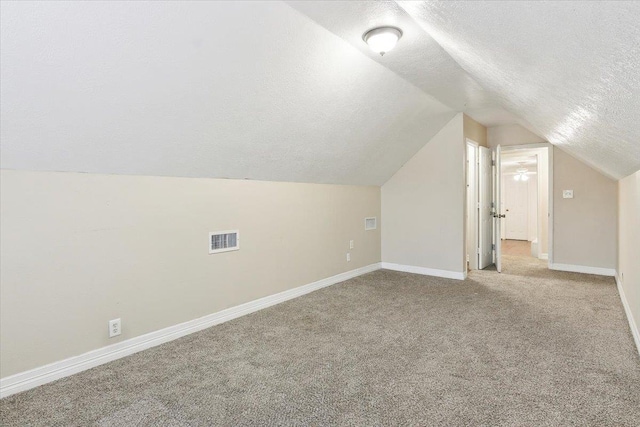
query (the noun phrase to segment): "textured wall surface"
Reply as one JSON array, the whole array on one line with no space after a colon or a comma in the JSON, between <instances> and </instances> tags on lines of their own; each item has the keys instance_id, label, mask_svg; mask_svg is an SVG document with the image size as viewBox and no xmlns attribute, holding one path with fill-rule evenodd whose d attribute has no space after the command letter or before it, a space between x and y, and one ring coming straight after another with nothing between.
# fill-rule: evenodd
<instances>
[{"instance_id":1,"label":"textured wall surface","mask_svg":"<svg viewBox=\"0 0 640 427\"><path fill-rule=\"evenodd\" d=\"M2 171L0 178L0 265L0 353L2 377L59 360L126 339L157 330L380 261L380 230L364 231L364 217L380 216L380 187L348 186L162 177L114 176L89 174L15 171ZM240 251L208 254L208 232L240 229ZM111 339L107 338L107 321L115 318L122 318L122 336ZM349 251L349 240L354 240L355 248ZM351 252L351 262L346 261L346 252Z\"/></svg>"},{"instance_id":2,"label":"textured wall surface","mask_svg":"<svg viewBox=\"0 0 640 427\"><path fill-rule=\"evenodd\" d=\"M455 114L452 110L282 2L3 2L1 21L1 168L165 176L207 177L346 184L382 184Z\"/></svg>"}]
</instances>

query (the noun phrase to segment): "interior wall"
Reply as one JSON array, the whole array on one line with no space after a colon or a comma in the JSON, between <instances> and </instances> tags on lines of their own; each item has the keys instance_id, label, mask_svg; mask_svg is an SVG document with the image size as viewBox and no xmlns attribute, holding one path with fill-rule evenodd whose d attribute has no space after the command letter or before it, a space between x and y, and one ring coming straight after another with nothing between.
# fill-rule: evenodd
<instances>
[{"instance_id":1,"label":"interior wall","mask_svg":"<svg viewBox=\"0 0 640 427\"><path fill-rule=\"evenodd\" d=\"M382 186L382 262L464 273L466 256L465 251L465 171L466 145L463 133L463 114L458 114L446 125L411 159Z\"/></svg>"},{"instance_id":2,"label":"interior wall","mask_svg":"<svg viewBox=\"0 0 640 427\"><path fill-rule=\"evenodd\" d=\"M554 146L554 172L553 207L554 211L553 224L554 235L553 246L553 264L561 264L605 268L614 270L616 266L618 201L616 181L591 168L558 148ZM563 199L563 190L573 190L573 199Z\"/></svg>"},{"instance_id":3,"label":"interior wall","mask_svg":"<svg viewBox=\"0 0 640 427\"><path fill-rule=\"evenodd\" d=\"M615 269L616 264L617 216L617 191L616 182L553 145L553 263L576 266ZM488 128L488 143L489 147L532 144L544 142L541 138L518 125ZM544 171L545 163L539 162L538 171L540 177L539 190L544 192L544 178L549 175ZM562 199L563 189L574 189L574 199ZM543 230L542 234L545 239L548 234L542 223ZM543 239L541 249L542 253L546 243Z\"/></svg>"},{"instance_id":4,"label":"interior wall","mask_svg":"<svg viewBox=\"0 0 640 427\"><path fill-rule=\"evenodd\" d=\"M487 128L483 125L464 114L463 117L463 129L464 137L472 140L482 146L487 147Z\"/></svg>"},{"instance_id":5,"label":"interior wall","mask_svg":"<svg viewBox=\"0 0 640 427\"><path fill-rule=\"evenodd\" d=\"M488 147L493 148L499 145L503 146L518 145L546 142L545 139L531 132L518 124L509 124L511 125L506 125L491 127L487 129L487 141Z\"/></svg>"},{"instance_id":6,"label":"interior wall","mask_svg":"<svg viewBox=\"0 0 640 427\"><path fill-rule=\"evenodd\" d=\"M380 188L373 186L349 186L186 178L129 176L1 170L1 278L0 295L1 377L7 376L222 310L240 304L381 261L380 230L364 231L364 217L380 217ZM240 229L240 251L208 254L208 232ZM122 318L122 336L108 339L108 320ZM349 250L349 240L354 240L355 249ZM351 252L351 262L346 261L346 252Z\"/></svg>"},{"instance_id":7,"label":"interior wall","mask_svg":"<svg viewBox=\"0 0 640 427\"><path fill-rule=\"evenodd\" d=\"M618 237L618 256L617 275L630 311L632 315L630 320L635 326L635 334L636 344L640 351L640 337L638 333L640 329L640 266L638 252L640 245L640 170L635 173L618 181L619 208Z\"/></svg>"}]
</instances>

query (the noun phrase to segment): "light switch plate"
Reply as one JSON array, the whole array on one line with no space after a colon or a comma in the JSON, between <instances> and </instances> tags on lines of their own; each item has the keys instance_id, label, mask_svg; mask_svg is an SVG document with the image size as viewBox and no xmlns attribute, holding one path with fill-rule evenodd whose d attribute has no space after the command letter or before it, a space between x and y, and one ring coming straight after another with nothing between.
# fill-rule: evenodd
<instances>
[{"instance_id":1,"label":"light switch plate","mask_svg":"<svg viewBox=\"0 0 640 427\"><path fill-rule=\"evenodd\" d=\"M568 199L572 199L573 197L573 190L563 190L563 198Z\"/></svg>"}]
</instances>

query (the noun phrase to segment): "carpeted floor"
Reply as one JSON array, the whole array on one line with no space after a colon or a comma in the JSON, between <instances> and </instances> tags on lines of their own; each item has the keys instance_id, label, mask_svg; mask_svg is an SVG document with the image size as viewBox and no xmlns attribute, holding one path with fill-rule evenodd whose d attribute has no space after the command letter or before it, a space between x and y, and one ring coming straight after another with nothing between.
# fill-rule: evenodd
<instances>
[{"instance_id":1,"label":"carpeted floor","mask_svg":"<svg viewBox=\"0 0 640 427\"><path fill-rule=\"evenodd\" d=\"M548 271L540 260L504 256L504 272L474 271L465 282L380 270L50 384L0 400L0 419L4 426L46 425L73 426L351 425L542 426L638 426L640 422L640 363L613 279L588 275Z\"/></svg>"}]
</instances>

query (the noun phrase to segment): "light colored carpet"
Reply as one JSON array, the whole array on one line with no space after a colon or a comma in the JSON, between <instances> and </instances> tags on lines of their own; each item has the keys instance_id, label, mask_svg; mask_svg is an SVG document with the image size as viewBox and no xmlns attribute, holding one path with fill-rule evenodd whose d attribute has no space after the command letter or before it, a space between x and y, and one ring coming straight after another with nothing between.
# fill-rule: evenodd
<instances>
[{"instance_id":1,"label":"light colored carpet","mask_svg":"<svg viewBox=\"0 0 640 427\"><path fill-rule=\"evenodd\" d=\"M640 363L614 282L605 277L548 271L539 259L504 257L504 274L488 271L473 272L465 282L380 270L85 372L0 401L0 418L5 426L45 425L104 426L320 425L575 426L638 426L640 422Z\"/></svg>"}]
</instances>

